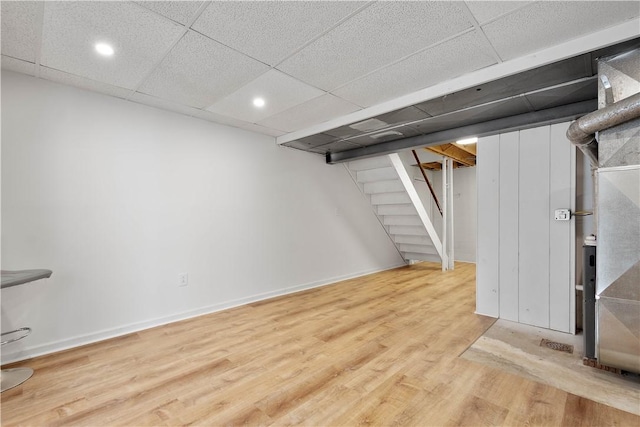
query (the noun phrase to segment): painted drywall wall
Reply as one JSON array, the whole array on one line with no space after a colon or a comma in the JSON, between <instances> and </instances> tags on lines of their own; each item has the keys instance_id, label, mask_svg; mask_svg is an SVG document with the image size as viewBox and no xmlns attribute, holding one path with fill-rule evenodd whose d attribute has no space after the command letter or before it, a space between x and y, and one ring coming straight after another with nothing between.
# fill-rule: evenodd
<instances>
[{"instance_id":1,"label":"painted drywall wall","mask_svg":"<svg viewBox=\"0 0 640 427\"><path fill-rule=\"evenodd\" d=\"M19 343L3 348L3 361L21 359L232 306L404 264L399 255L343 166L325 165L323 157L276 146L273 138L10 72L2 72L2 269L48 268L54 271L51 279L2 290L2 331L29 325L34 333ZM188 273L189 286L179 287L179 274Z\"/></svg>"},{"instance_id":2,"label":"painted drywall wall","mask_svg":"<svg viewBox=\"0 0 640 427\"><path fill-rule=\"evenodd\" d=\"M477 174L478 219L477 313L570 333L575 331L575 239L574 221L556 221L553 214L556 209L567 208L575 212L575 148L565 138L568 122L482 138L478 141Z\"/></svg>"},{"instance_id":3,"label":"painted drywall wall","mask_svg":"<svg viewBox=\"0 0 640 427\"><path fill-rule=\"evenodd\" d=\"M476 262L477 211L476 202L476 175L475 168L456 168L453 173L454 249L454 257L455 261ZM419 169L415 166L410 166L416 189L428 212L438 236L442 237L442 218ZM440 203L443 203L442 176L441 171L434 171L426 170L426 174L432 185ZM442 161L442 157L423 150L416 150L421 162ZM416 165L415 159L410 151L400 153L406 165Z\"/></svg>"}]
</instances>

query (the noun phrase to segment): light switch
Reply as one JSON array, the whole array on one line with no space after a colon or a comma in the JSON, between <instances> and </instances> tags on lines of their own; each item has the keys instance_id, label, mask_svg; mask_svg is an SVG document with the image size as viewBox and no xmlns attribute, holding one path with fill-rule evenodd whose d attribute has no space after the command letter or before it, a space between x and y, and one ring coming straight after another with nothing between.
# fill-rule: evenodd
<instances>
[{"instance_id":1,"label":"light switch","mask_svg":"<svg viewBox=\"0 0 640 427\"><path fill-rule=\"evenodd\" d=\"M567 221L571 219L571 213L569 209L559 209L555 210L555 220L560 221Z\"/></svg>"}]
</instances>

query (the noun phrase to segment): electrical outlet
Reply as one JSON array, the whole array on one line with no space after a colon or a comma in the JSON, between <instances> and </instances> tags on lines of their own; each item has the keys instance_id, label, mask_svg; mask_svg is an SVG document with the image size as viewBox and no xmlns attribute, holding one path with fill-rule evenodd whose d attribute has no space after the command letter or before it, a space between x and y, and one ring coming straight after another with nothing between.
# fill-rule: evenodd
<instances>
[{"instance_id":1,"label":"electrical outlet","mask_svg":"<svg viewBox=\"0 0 640 427\"><path fill-rule=\"evenodd\" d=\"M184 287L188 285L188 274L184 273L183 274L179 274L178 281L178 286L180 287Z\"/></svg>"}]
</instances>

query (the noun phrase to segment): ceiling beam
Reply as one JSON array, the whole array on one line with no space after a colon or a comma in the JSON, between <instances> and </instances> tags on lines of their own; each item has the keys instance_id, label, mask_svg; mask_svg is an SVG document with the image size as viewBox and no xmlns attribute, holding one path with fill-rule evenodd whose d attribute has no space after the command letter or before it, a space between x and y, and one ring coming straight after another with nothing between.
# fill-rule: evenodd
<instances>
[{"instance_id":1,"label":"ceiling beam","mask_svg":"<svg viewBox=\"0 0 640 427\"><path fill-rule=\"evenodd\" d=\"M469 135L474 135L482 137L513 131L526 129L573 120L597 109L597 99L585 101L533 112L492 120L442 131L372 145L339 152L326 154L326 163L333 164L358 159L383 155L405 150L437 145L456 140Z\"/></svg>"},{"instance_id":2,"label":"ceiling beam","mask_svg":"<svg viewBox=\"0 0 640 427\"><path fill-rule=\"evenodd\" d=\"M464 165L469 166L475 166L475 155L472 155L458 146L450 143L436 146L426 147L424 149L450 158Z\"/></svg>"},{"instance_id":3,"label":"ceiling beam","mask_svg":"<svg viewBox=\"0 0 640 427\"><path fill-rule=\"evenodd\" d=\"M276 144L282 144L360 121L422 102L512 75L593 51L636 38L638 34L638 19L631 19L626 22L573 39L527 55L513 59L466 74L409 94L321 123L280 136L276 138ZM459 136L464 137L470 134Z\"/></svg>"}]
</instances>

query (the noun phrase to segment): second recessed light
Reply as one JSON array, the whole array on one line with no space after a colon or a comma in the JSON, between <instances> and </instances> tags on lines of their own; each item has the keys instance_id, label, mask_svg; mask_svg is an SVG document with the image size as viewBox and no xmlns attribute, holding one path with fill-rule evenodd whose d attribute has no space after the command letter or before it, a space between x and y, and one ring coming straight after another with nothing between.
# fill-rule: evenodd
<instances>
[{"instance_id":1,"label":"second recessed light","mask_svg":"<svg viewBox=\"0 0 640 427\"><path fill-rule=\"evenodd\" d=\"M265 106L265 101L263 98L257 97L253 99L253 105L258 108L261 108Z\"/></svg>"},{"instance_id":2,"label":"second recessed light","mask_svg":"<svg viewBox=\"0 0 640 427\"><path fill-rule=\"evenodd\" d=\"M104 56L112 56L114 53L114 49L109 45L105 43L97 43L95 46L95 50L100 54Z\"/></svg>"}]
</instances>

